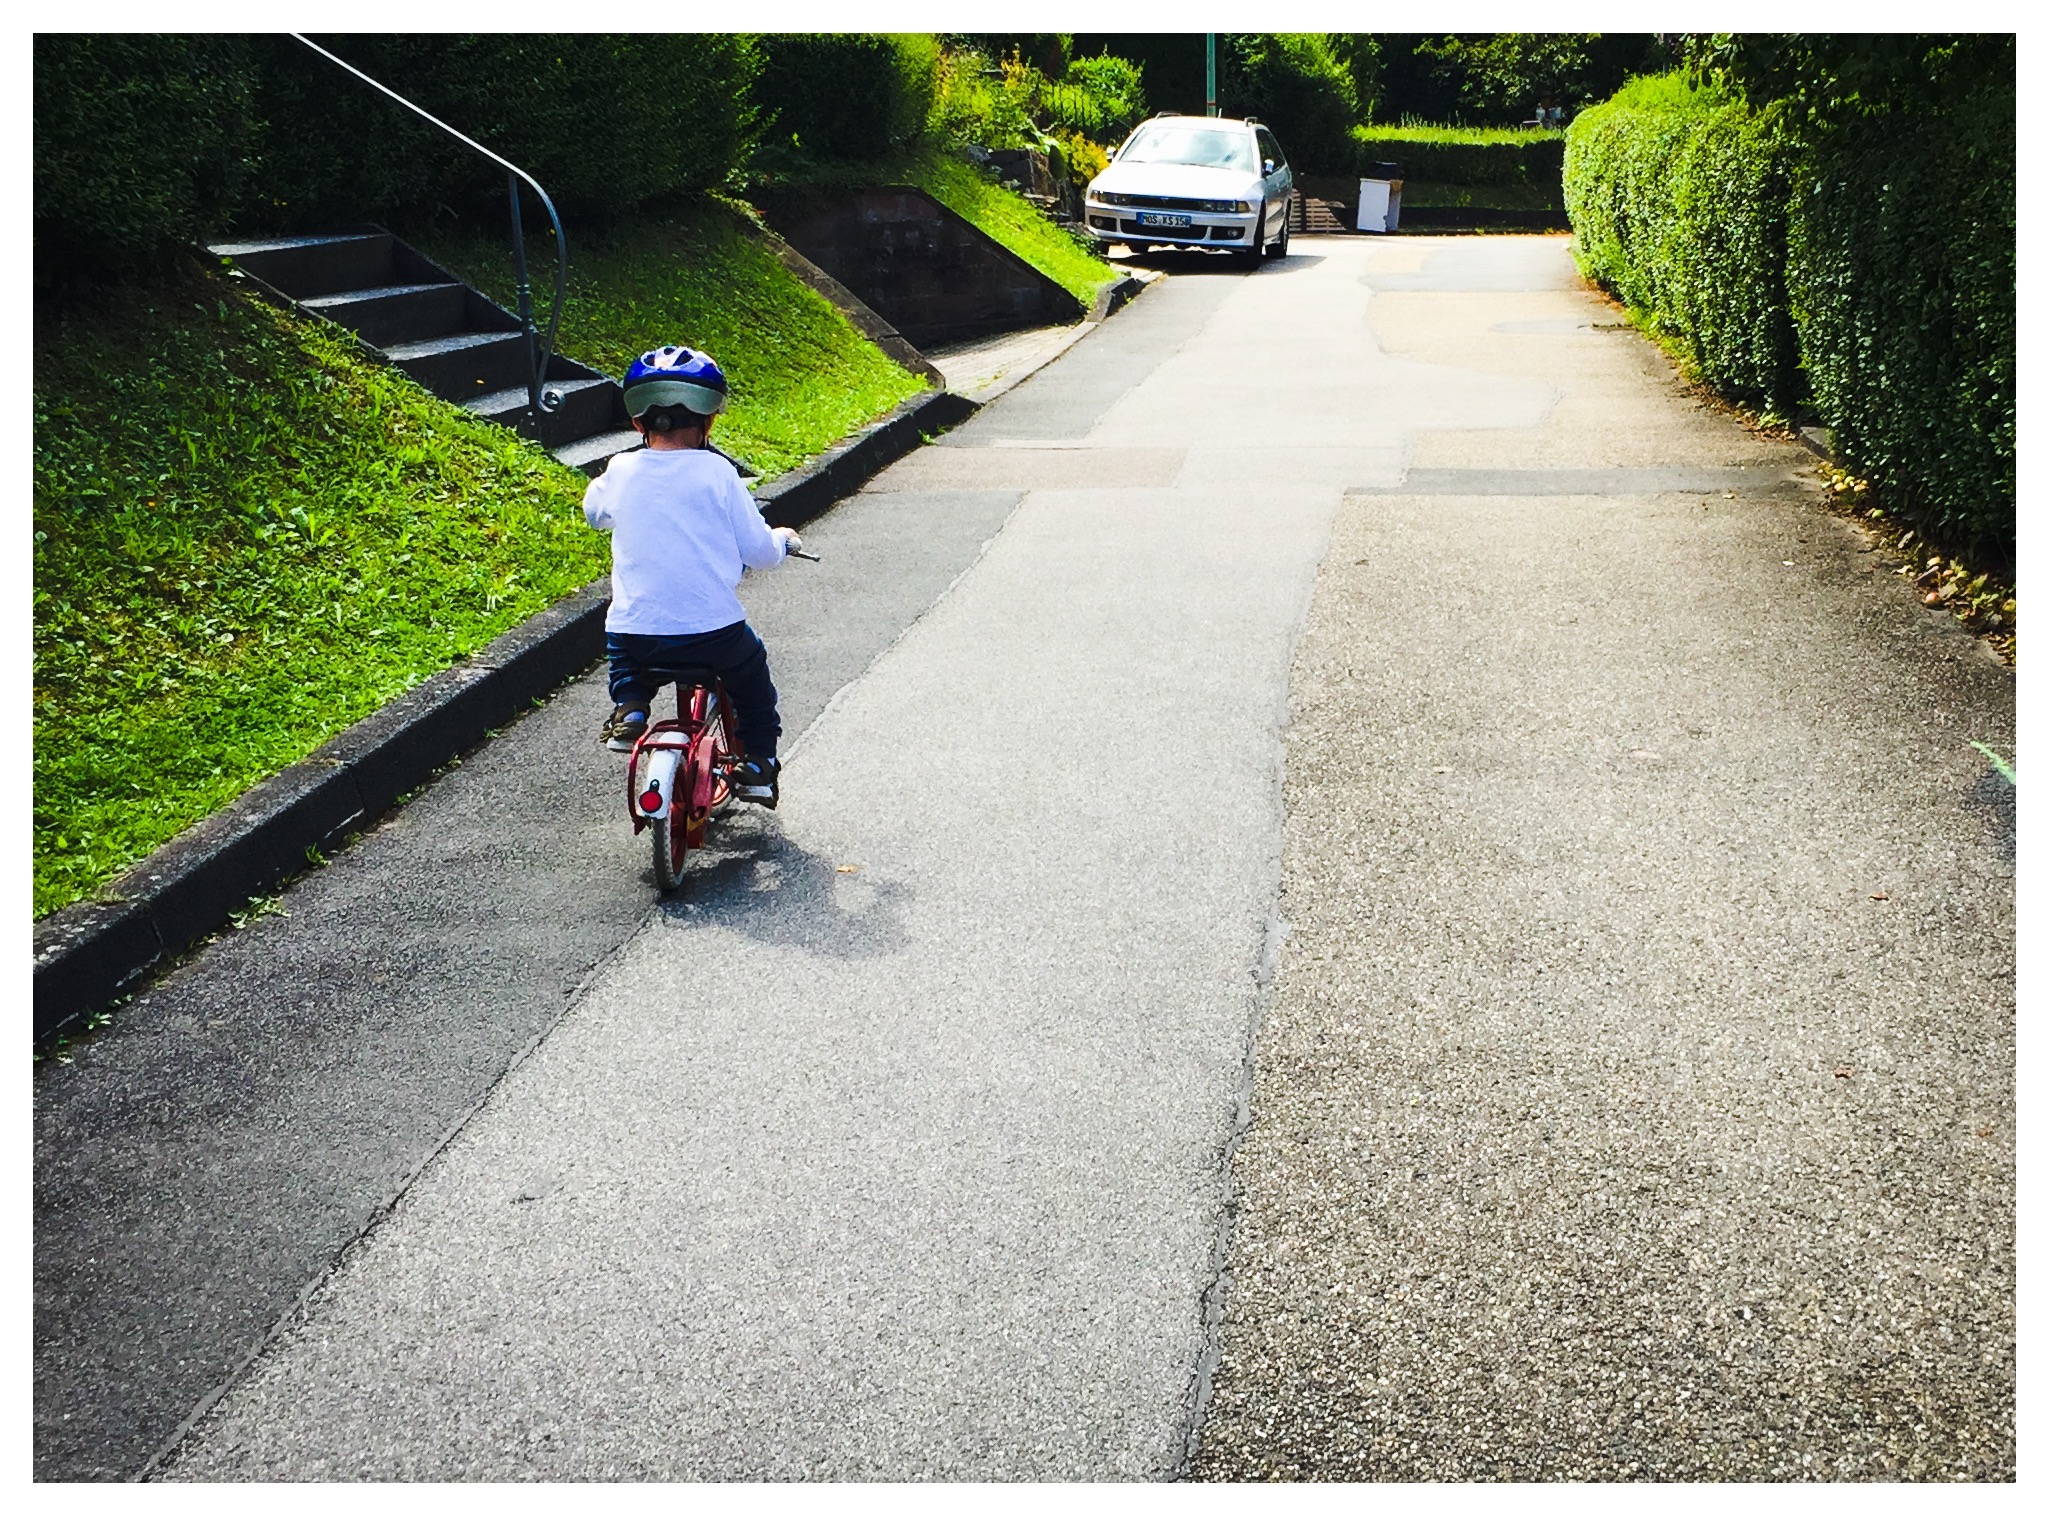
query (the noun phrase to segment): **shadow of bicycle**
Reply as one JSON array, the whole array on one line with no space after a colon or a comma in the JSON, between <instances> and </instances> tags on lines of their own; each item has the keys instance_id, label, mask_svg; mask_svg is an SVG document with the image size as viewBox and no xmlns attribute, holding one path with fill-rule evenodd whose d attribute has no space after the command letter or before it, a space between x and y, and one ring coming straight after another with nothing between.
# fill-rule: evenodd
<instances>
[{"instance_id":1,"label":"shadow of bicycle","mask_svg":"<svg viewBox=\"0 0 2048 1515\"><path fill-rule=\"evenodd\" d=\"M787 837L768 813L748 807L714 820L706 848L691 855L682 885L662 902L661 909L673 920L734 930L763 943L795 948L824 957L846 960L886 956L903 951L909 942L902 918L912 891L907 884L858 871L842 872L840 862L813 854Z\"/></svg>"}]
</instances>

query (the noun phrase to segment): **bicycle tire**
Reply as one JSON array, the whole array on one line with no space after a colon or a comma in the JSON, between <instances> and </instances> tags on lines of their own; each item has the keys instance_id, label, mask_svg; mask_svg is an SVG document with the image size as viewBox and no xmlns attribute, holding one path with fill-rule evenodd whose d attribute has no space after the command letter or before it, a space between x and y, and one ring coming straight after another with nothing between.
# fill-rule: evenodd
<instances>
[{"instance_id":1,"label":"bicycle tire","mask_svg":"<svg viewBox=\"0 0 2048 1515\"><path fill-rule=\"evenodd\" d=\"M684 806L672 803L669 815L650 823L649 829L652 840L652 859L656 885L662 893L670 893L681 885L686 868L688 851L687 822Z\"/></svg>"}]
</instances>

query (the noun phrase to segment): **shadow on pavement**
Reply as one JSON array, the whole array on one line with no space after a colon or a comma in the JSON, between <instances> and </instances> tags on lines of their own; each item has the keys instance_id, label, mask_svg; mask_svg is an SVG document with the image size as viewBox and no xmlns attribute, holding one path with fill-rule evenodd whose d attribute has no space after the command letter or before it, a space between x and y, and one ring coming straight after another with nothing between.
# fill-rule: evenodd
<instances>
[{"instance_id":1,"label":"shadow on pavement","mask_svg":"<svg viewBox=\"0 0 2048 1515\"><path fill-rule=\"evenodd\" d=\"M2007 862L2016 862L2016 787L1996 771L1987 771L1981 776L1964 802L1967 808L1981 815L1986 822L2000 857Z\"/></svg>"},{"instance_id":2,"label":"shadow on pavement","mask_svg":"<svg viewBox=\"0 0 2048 1515\"><path fill-rule=\"evenodd\" d=\"M1303 270L1323 261L1327 255L1293 252L1283 257L1270 258L1257 265L1243 263L1237 253L1194 249L1176 249L1171 251L1159 250L1112 260L1114 265L1141 267L1178 275L1207 275L1250 274L1268 269L1288 272Z\"/></svg>"},{"instance_id":3,"label":"shadow on pavement","mask_svg":"<svg viewBox=\"0 0 2048 1515\"><path fill-rule=\"evenodd\" d=\"M903 912L912 892L907 884L857 871L841 872L838 862L813 854L785 836L770 817L753 809L714 820L707 848L691 857L681 886L660 908L673 919L732 929L761 942L793 947L828 958L849 959L894 955L907 949Z\"/></svg>"}]
</instances>

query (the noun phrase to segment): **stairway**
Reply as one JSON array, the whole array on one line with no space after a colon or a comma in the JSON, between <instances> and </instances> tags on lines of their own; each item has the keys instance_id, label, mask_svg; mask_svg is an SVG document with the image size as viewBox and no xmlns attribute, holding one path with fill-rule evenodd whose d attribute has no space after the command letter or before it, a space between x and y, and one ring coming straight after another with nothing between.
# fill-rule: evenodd
<instances>
[{"instance_id":1,"label":"stairway","mask_svg":"<svg viewBox=\"0 0 2048 1515\"><path fill-rule=\"evenodd\" d=\"M434 394L542 442L562 462L594 476L610 456L640 445L640 436L630 427L616 380L556 353L550 360L545 382L564 397L559 408L540 417L537 427L528 415L528 356L517 318L380 227L366 227L337 234L209 244L207 252L231 261L236 272L303 312L335 322Z\"/></svg>"}]
</instances>

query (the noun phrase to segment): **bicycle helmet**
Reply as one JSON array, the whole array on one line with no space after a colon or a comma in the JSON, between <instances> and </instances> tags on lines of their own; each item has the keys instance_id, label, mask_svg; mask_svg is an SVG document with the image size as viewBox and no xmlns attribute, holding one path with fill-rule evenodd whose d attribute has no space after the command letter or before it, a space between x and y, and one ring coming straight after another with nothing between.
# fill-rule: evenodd
<instances>
[{"instance_id":1,"label":"bicycle helmet","mask_svg":"<svg viewBox=\"0 0 2048 1515\"><path fill-rule=\"evenodd\" d=\"M637 419L652 407L679 406L699 416L721 413L727 407L729 383L715 361L705 354L685 346L671 344L642 354L629 367L621 383L628 415Z\"/></svg>"}]
</instances>

